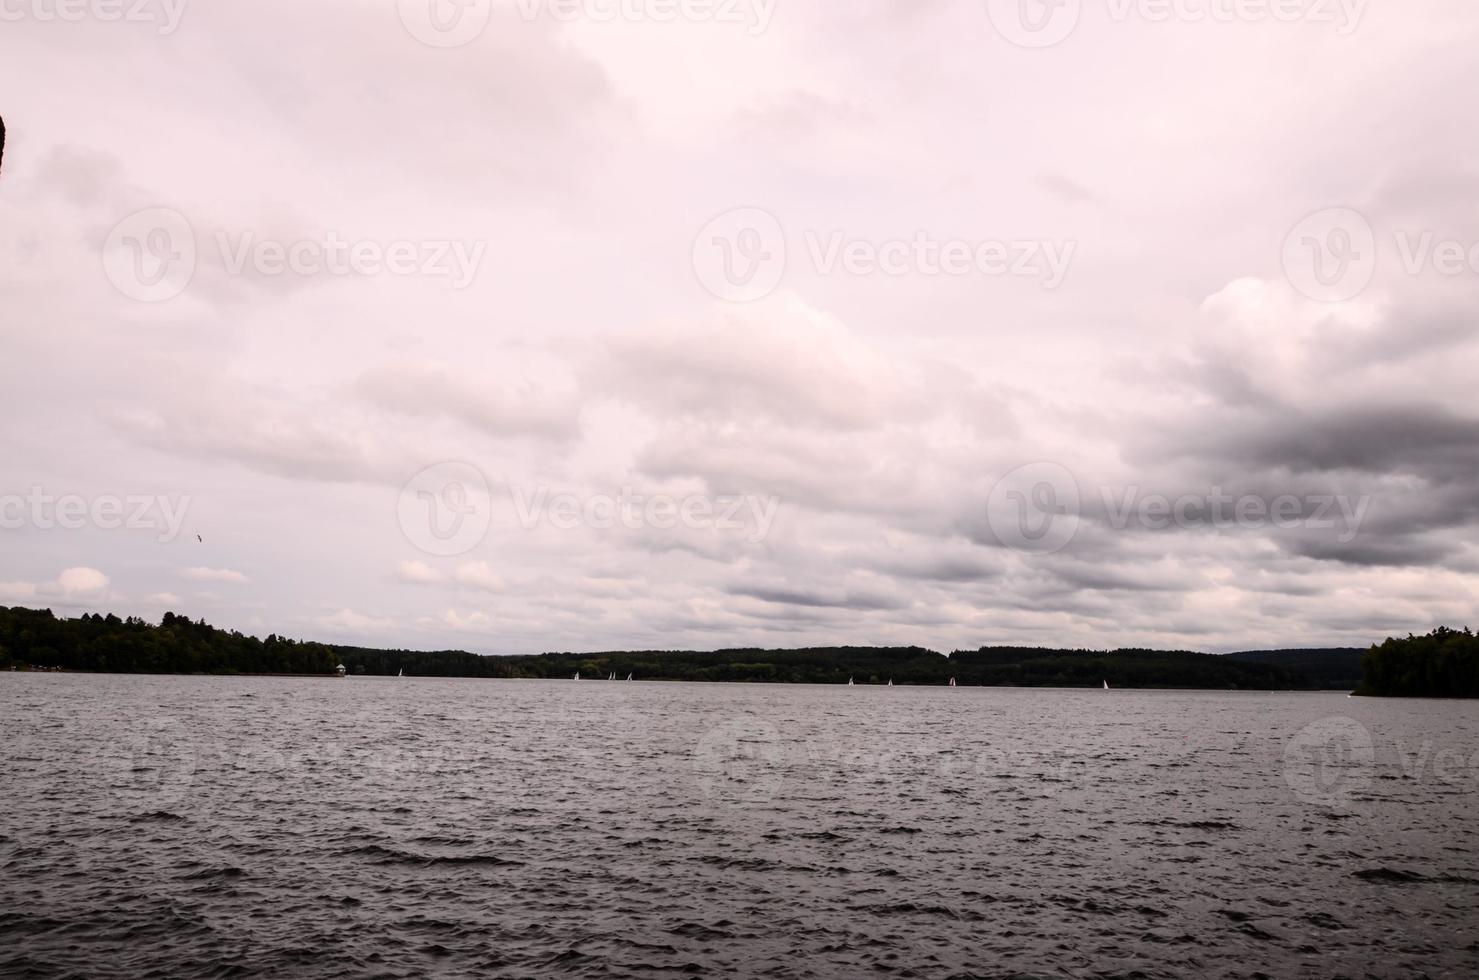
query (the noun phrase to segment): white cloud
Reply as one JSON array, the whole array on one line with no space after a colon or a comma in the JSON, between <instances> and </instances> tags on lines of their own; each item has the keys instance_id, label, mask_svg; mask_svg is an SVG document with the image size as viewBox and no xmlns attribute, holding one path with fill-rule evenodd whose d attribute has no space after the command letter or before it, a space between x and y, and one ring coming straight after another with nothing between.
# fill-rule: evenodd
<instances>
[{"instance_id":1,"label":"white cloud","mask_svg":"<svg viewBox=\"0 0 1479 980\"><path fill-rule=\"evenodd\" d=\"M33 583L25 582L0 582L0 600L22 603L35 599L37 593L37 588Z\"/></svg>"},{"instance_id":2,"label":"white cloud","mask_svg":"<svg viewBox=\"0 0 1479 980\"><path fill-rule=\"evenodd\" d=\"M474 588L491 592L499 592L508 588L505 579L494 571L487 561L477 561L460 564L453 575L457 583Z\"/></svg>"},{"instance_id":3,"label":"white cloud","mask_svg":"<svg viewBox=\"0 0 1479 980\"><path fill-rule=\"evenodd\" d=\"M242 573L229 569L220 569L199 566L186 569L183 573L185 577L195 581L243 584L250 582L249 578Z\"/></svg>"},{"instance_id":4,"label":"white cloud","mask_svg":"<svg viewBox=\"0 0 1479 980\"><path fill-rule=\"evenodd\" d=\"M111 582L107 575L94 568L83 566L66 568L53 580L36 583L23 581L0 582L0 599L15 602L57 602L63 605L88 605L107 599L118 598L110 592Z\"/></svg>"},{"instance_id":5,"label":"white cloud","mask_svg":"<svg viewBox=\"0 0 1479 980\"><path fill-rule=\"evenodd\" d=\"M373 616L360 613L348 608L343 608L332 614L319 617L316 624L326 628L357 633L386 630L396 625L393 619Z\"/></svg>"},{"instance_id":6,"label":"white cloud","mask_svg":"<svg viewBox=\"0 0 1479 980\"><path fill-rule=\"evenodd\" d=\"M107 589L110 583L108 577L96 569L88 567L73 567L65 570L59 575L56 584L62 594L71 597L99 595Z\"/></svg>"},{"instance_id":7,"label":"white cloud","mask_svg":"<svg viewBox=\"0 0 1479 980\"><path fill-rule=\"evenodd\" d=\"M473 612L465 616L452 609L447 609L439 620L432 620L434 624L444 626L459 631L467 631L484 629L491 624L491 618L482 612Z\"/></svg>"},{"instance_id":8,"label":"white cloud","mask_svg":"<svg viewBox=\"0 0 1479 980\"><path fill-rule=\"evenodd\" d=\"M434 584L444 582L446 578L445 574L423 562L418 560L402 561L397 568L397 577L403 582L419 584Z\"/></svg>"}]
</instances>

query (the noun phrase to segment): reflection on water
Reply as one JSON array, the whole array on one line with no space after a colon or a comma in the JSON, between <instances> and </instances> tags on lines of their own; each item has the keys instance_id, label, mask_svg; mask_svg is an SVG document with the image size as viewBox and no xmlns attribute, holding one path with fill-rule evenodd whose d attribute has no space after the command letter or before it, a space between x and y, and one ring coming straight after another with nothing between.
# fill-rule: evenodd
<instances>
[{"instance_id":1,"label":"reflection on water","mask_svg":"<svg viewBox=\"0 0 1479 980\"><path fill-rule=\"evenodd\" d=\"M1342 695L1250 694L363 679L203 678L0 675L0 738L5 748L0 838L0 973L7 977L338 977L1013 976L1470 976L1479 972L1479 863L1474 805L1479 796L1479 703L1351 700Z\"/></svg>"}]
</instances>

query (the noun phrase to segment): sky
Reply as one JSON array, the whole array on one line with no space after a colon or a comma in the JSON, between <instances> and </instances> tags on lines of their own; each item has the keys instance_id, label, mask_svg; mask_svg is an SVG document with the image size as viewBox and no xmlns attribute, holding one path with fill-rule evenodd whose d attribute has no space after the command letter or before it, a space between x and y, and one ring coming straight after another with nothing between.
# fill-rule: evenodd
<instances>
[{"instance_id":1,"label":"sky","mask_svg":"<svg viewBox=\"0 0 1479 980\"><path fill-rule=\"evenodd\" d=\"M336 0L205 5L186 0L7 0L0 8L0 113L7 125L0 203L0 603L158 618L167 610L258 635L485 653L840 644L1147 646L1214 651L1372 642L1441 625L1479 625L1479 330L1479 127L1472 126L1479 10L1464 0L869 0L843 5L770 0Z\"/></svg>"}]
</instances>

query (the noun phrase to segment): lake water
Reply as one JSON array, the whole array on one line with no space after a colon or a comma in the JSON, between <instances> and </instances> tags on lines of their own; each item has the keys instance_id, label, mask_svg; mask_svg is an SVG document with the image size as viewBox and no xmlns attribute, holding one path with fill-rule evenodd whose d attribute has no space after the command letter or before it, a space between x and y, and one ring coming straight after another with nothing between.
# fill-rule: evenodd
<instances>
[{"instance_id":1,"label":"lake water","mask_svg":"<svg viewBox=\"0 0 1479 980\"><path fill-rule=\"evenodd\" d=\"M2 674L0 690L0 976L101 978L566 977L1325 977L1479 976L1479 703L1358 700L1334 695L363 679L213 678Z\"/></svg>"}]
</instances>

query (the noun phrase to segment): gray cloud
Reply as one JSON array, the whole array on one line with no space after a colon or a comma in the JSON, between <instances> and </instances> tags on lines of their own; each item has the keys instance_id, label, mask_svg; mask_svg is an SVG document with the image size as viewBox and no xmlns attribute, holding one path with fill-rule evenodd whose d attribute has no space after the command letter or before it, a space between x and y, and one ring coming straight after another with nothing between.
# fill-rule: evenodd
<instances>
[{"instance_id":1,"label":"gray cloud","mask_svg":"<svg viewBox=\"0 0 1479 980\"><path fill-rule=\"evenodd\" d=\"M757 37L671 25L529 24L504 7L484 34L461 49L427 47L401 28L393 4L195 6L172 36L102 22L8 23L0 53L10 137L0 189L0 453L7 462L0 493L159 494L189 503L181 540L91 526L0 529L0 597L157 617L162 601L229 627L377 643L503 651L912 642L944 651L992 642L1233 648L1366 642L1438 622L1473 622L1479 558L1479 420L1472 402L1479 276L1404 270L1393 237L1402 232L1479 243L1479 180L1449 161L1479 159L1479 133L1455 124L1456 93L1472 89L1479 13L1373 5L1356 33L1325 45L1313 31L1083 22L1068 69L1059 52L1009 51L980 10L939 2L796 7ZM126 297L104 276L99 248L124 216L154 206L180 210L207 246L216 236L478 242L485 260L463 289L431 277L271 275L231 268L209 247L181 295L153 304ZM940 240L1074 242L1075 260L1059 289L1014 276L824 273L805 254L807 233L881 246L923 233ZM632 493L684 498L751 493L780 501L764 538L725 529L521 522L516 500L543 487L582 503ZM1361 528L1209 527L1206 505L1188 504L1189 527L1116 526L1105 503L1128 490L1170 497L1339 494L1370 501ZM1304 216L1330 206L1360 209L1379 238L1371 287L1343 303L1312 302L1286 279L1281 243ZM716 300L694 270L695 235L712 216L740 206L767 209L784 231L785 266L776 293L747 305ZM1001 477L1043 460L1070 471L1081 495L1077 534L1055 555L1013 549L987 502ZM402 513L402 486L417 471L445 462L474 467L490 483L486 533L455 555L436 554ZM242 579L182 590L181 569L234 570Z\"/></svg>"}]
</instances>

